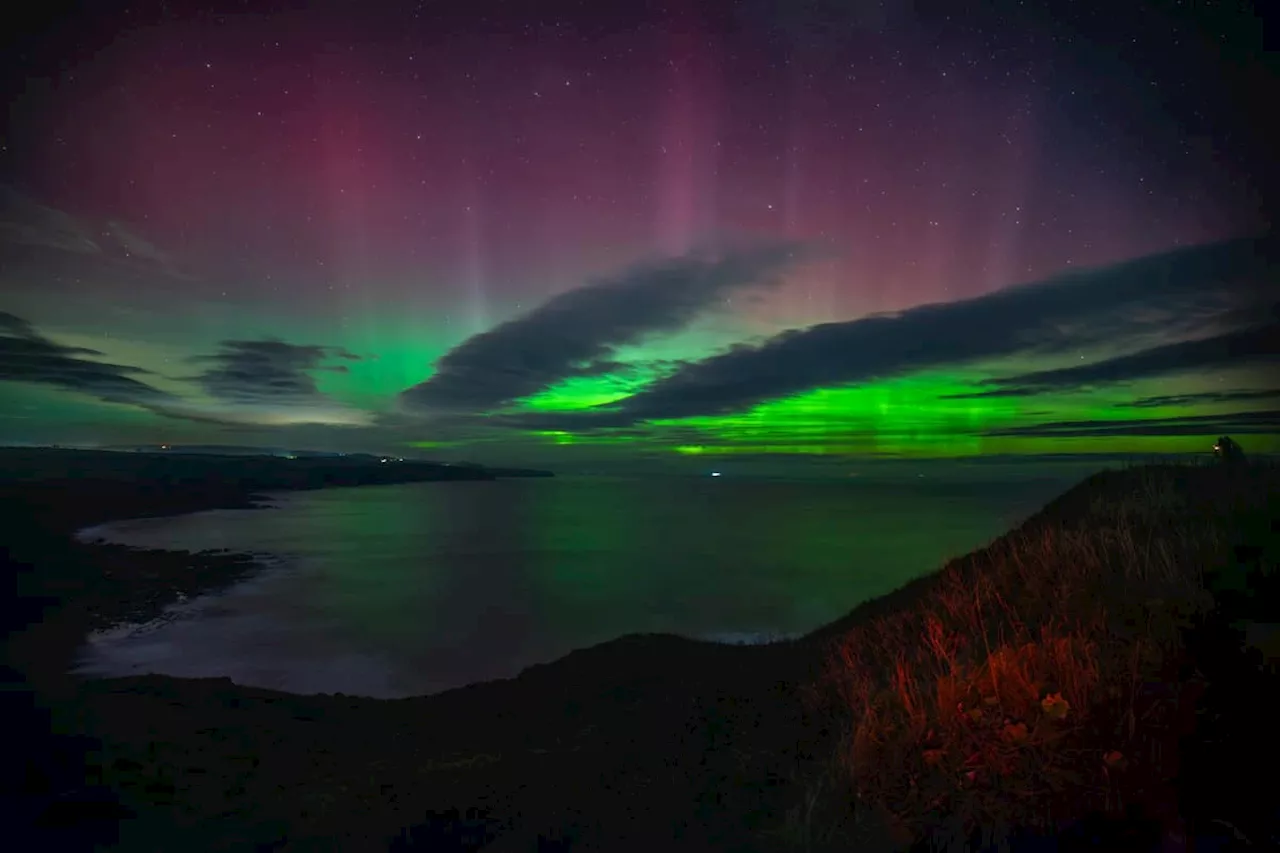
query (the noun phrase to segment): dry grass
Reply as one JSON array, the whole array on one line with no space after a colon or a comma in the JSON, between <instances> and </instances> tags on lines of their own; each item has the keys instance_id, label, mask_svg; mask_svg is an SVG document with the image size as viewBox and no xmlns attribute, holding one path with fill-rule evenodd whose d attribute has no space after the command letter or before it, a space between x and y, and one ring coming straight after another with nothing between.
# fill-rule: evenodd
<instances>
[{"instance_id":1,"label":"dry grass","mask_svg":"<svg viewBox=\"0 0 1280 853\"><path fill-rule=\"evenodd\" d=\"M1231 534L1227 509L1258 498L1260 488L1214 470L1161 466L1099 474L984 551L950 564L914 605L855 626L832 643L826 680L846 720L838 757L862 824L887 828L899 842L929 839L940 845L971 843L977 833L997 842L1012 827L1049 829L1090 812L1116 813L1137 801L1165 801L1177 770L1178 740L1185 733L1187 705L1194 702L1196 680L1178 672L1185 629L1214 606L1205 574L1222 565Z\"/></svg>"}]
</instances>

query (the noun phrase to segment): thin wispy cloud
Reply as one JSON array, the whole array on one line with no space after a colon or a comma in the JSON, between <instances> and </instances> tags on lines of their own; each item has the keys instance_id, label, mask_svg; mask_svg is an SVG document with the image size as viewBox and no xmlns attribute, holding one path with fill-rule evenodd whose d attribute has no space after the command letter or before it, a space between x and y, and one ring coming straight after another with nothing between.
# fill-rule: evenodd
<instances>
[{"instance_id":1,"label":"thin wispy cloud","mask_svg":"<svg viewBox=\"0 0 1280 853\"><path fill-rule=\"evenodd\" d=\"M11 187L0 185L0 251L6 258L34 250L63 259L70 269L89 260L97 264L112 263L129 269L185 279L190 277L181 270L174 256L143 236L137 227L117 220L95 221L34 201Z\"/></svg>"},{"instance_id":2,"label":"thin wispy cloud","mask_svg":"<svg viewBox=\"0 0 1280 853\"><path fill-rule=\"evenodd\" d=\"M8 247L35 247L79 254L98 254L103 250L95 238L94 229L67 213L34 201L11 187L0 185L0 245Z\"/></svg>"},{"instance_id":3,"label":"thin wispy cloud","mask_svg":"<svg viewBox=\"0 0 1280 853\"><path fill-rule=\"evenodd\" d=\"M1220 434L1272 434L1280 431L1280 410L1267 410L1235 413L1142 419L1059 421L993 429L983 432L985 436L1004 437L1070 438L1120 436L1175 436Z\"/></svg>"},{"instance_id":4,"label":"thin wispy cloud","mask_svg":"<svg viewBox=\"0 0 1280 853\"><path fill-rule=\"evenodd\" d=\"M1161 395L1146 397L1120 404L1125 407L1140 408L1177 407L1211 404L1226 404L1250 401L1280 398L1280 388L1275 389L1216 391L1171 395Z\"/></svg>"},{"instance_id":5,"label":"thin wispy cloud","mask_svg":"<svg viewBox=\"0 0 1280 853\"><path fill-rule=\"evenodd\" d=\"M1076 366L1027 373L1010 377L986 380L983 384L993 386L991 390L953 396L957 397L1030 396L1193 372L1248 365L1253 366L1280 359L1280 322L1269 322L1217 336L1173 343L1125 355Z\"/></svg>"}]
</instances>

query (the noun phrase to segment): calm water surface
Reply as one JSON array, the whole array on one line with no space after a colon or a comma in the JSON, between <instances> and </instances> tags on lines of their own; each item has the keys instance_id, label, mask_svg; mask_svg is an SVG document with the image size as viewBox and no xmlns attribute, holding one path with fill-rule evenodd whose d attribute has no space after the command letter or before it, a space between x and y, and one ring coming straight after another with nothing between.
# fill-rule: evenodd
<instances>
[{"instance_id":1,"label":"calm water surface","mask_svg":"<svg viewBox=\"0 0 1280 853\"><path fill-rule=\"evenodd\" d=\"M229 676L239 683L303 693L334 692L390 697L429 693L481 680L514 676L527 666L629 633L659 631L729 642L806 632L992 538L1077 480L1078 472L977 482L906 477L895 482L589 478L417 484L325 490L277 496L277 509L203 512L181 517L113 523L85 533L125 544L189 550L224 548L279 556L256 577L222 593L187 601L155 622L97 634L85 642L77 672L107 676L151 672L190 677Z\"/></svg>"}]
</instances>

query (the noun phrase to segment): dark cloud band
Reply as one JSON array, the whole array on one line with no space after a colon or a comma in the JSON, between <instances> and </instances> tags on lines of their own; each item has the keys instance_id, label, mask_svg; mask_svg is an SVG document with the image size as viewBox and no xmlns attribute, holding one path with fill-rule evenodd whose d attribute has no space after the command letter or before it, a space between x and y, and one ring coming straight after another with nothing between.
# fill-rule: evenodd
<instances>
[{"instance_id":1,"label":"dark cloud band","mask_svg":"<svg viewBox=\"0 0 1280 853\"><path fill-rule=\"evenodd\" d=\"M109 402L153 406L174 402L172 397L136 378L148 372L139 368L117 365L94 360L101 352L86 348L62 346L43 336L25 319L0 311L0 381L13 381L49 385L86 394Z\"/></svg>"},{"instance_id":2,"label":"dark cloud band","mask_svg":"<svg viewBox=\"0 0 1280 853\"><path fill-rule=\"evenodd\" d=\"M800 248L793 244L775 244L713 257L692 255L634 268L618 276L558 295L527 314L466 340L439 360L435 374L426 381L401 393L406 410L429 413L483 412L538 393L566 379L602 373L616 347L633 344L651 335L679 330L706 309L737 290L768 283L800 258Z\"/></svg>"},{"instance_id":3,"label":"dark cloud band","mask_svg":"<svg viewBox=\"0 0 1280 853\"><path fill-rule=\"evenodd\" d=\"M1280 410L1267 410L1218 415L1187 416L1164 418L1073 421L1051 422L990 430L983 435L994 437L1024 437L1057 438L1122 436L1166 436L1236 434L1272 434L1280 432Z\"/></svg>"},{"instance_id":4,"label":"dark cloud band","mask_svg":"<svg viewBox=\"0 0 1280 853\"><path fill-rule=\"evenodd\" d=\"M1274 243L1268 240L1244 239L1176 251L1113 266L1005 289L964 301L926 305L900 312L786 332L758 346L742 346L685 367L617 405L563 419L571 427L610 426L649 420L729 413L816 388L871 381L919 370L1032 353L1059 352L1077 338L1093 343L1092 323L1140 316L1151 308L1184 313L1183 327L1222 321L1224 304L1238 317L1264 306L1262 286L1275 266ZM1213 344L1201 344L1200 356L1212 354L1219 361L1243 351L1258 353L1269 347L1252 328ZM1130 362L1127 366L1150 371L1196 351L1194 346ZM1025 395L1032 392L1025 385L993 389L995 395ZM1185 318L1196 311L1206 312L1197 320Z\"/></svg>"},{"instance_id":5,"label":"dark cloud band","mask_svg":"<svg viewBox=\"0 0 1280 853\"><path fill-rule=\"evenodd\" d=\"M1130 354L1087 364L990 380L983 384L996 386L990 390L955 397L1026 396L1189 372L1263 363L1280 357L1280 322L1260 324L1221 335L1158 346Z\"/></svg>"},{"instance_id":6,"label":"dark cloud band","mask_svg":"<svg viewBox=\"0 0 1280 853\"><path fill-rule=\"evenodd\" d=\"M298 345L268 338L268 340L225 340L215 354L195 357L192 361L209 365L195 380L212 396L227 403L242 405L308 405L328 399L320 392L312 373L322 371L347 371L344 364L326 365L331 360L349 361L361 358L341 348L315 345Z\"/></svg>"}]
</instances>

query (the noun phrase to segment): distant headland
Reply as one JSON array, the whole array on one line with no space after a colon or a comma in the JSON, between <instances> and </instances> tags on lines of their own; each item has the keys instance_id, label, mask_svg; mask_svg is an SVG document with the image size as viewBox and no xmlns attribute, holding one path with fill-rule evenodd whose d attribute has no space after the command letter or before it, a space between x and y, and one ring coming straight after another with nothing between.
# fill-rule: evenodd
<instances>
[{"instance_id":1,"label":"distant headland","mask_svg":"<svg viewBox=\"0 0 1280 853\"><path fill-rule=\"evenodd\" d=\"M119 519L176 515L209 508L253 508L263 504L267 492L444 481L489 481L519 477L551 477L552 472L528 469L490 468L473 464L450 464L359 454L333 455L236 455L172 448L155 453L148 450L91 450L31 447L0 448L0 499L39 513L43 522L65 529Z\"/></svg>"},{"instance_id":2,"label":"distant headland","mask_svg":"<svg viewBox=\"0 0 1280 853\"><path fill-rule=\"evenodd\" d=\"M387 454L333 452L265 447L163 444L140 446L115 446L90 449L53 446L0 447L0 482L49 481L65 477L77 480L121 479L163 482L213 479L251 489L290 489L441 480L487 480L512 477L551 477L551 471L506 467L492 467L470 462L448 463L416 459Z\"/></svg>"}]
</instances>

